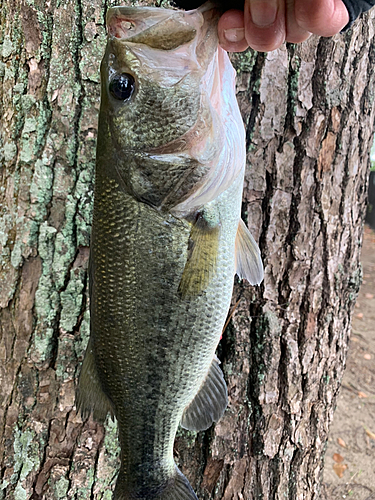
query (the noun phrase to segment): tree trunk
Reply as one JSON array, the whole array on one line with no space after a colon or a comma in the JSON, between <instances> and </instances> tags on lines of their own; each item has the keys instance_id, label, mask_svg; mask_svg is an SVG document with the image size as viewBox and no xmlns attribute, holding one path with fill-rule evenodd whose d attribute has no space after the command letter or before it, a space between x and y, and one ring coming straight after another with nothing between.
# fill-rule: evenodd
<instances>
[{"instance_id":1,"label":"tree trunk","mask_svg":"<svg viewBox=\"0 0 375 500\"><path fill-rule=\"evenodd\" d=\"M232 56L238 72L238 96L247 130L248 164L242 214L260 245L265 265L265 281L258 289L236 281L232 305L239 301L218 349L229 390L229 407L219 424L204 433L179 432L176 442L176 460L201 499L318 500L325 444L346 359L351 317L361 279L360 254L369 163L368 155L374 124L375 16L373 12L346 34L330 39L313 37L300 46L289 45L269 54L249 52ZM63 2L39 0L3 0L1 4L1 142L0 201L1 205L0 240L1 263L0 276L0 499L14 500L101 499L110 500L118 466L116 427L110 420L103 428L91 419L83 422L74 408L74 390L89 332L87 304L87 268L93 186L96 128L99 99L99 65L105 42L104 13L110 2L82 0Z\"/></svg>"}]
</instances>

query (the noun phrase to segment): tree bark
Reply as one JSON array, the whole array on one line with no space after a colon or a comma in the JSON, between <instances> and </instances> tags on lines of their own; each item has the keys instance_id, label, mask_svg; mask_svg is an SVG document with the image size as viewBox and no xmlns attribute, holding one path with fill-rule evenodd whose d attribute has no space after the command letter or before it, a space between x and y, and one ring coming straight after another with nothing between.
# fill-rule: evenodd
<instances>
[{"instance_id":1,"label":"tree bark","mask_svg":"<svg viewBox=\"0 0 375 500\"><path fill-rule=\"evenodd\" d=\"M236 280L232 304L238 303L218 349L229 391L229 407L218 425L201 434L179 431L176 441L176 460L201 499L318 500L326 440L345 363L353 308L361 280L360 253L367 186L370 147L374 125L375 12L371 12L349 32L331 39L313 37L300 46L288 45L267 55L250 51L232 56L238 75L238 96L247 130L248 165L243 202L243 216L260 245L265 265L265 281L258 289ZM118 466L117 426L109 420L103 428L91 419L83 422L74 409L74 390L89 332L87 301L87 267L94 175L96 128L99 100L99 65L105 43L104 13L111 2L80 0L64 2L37 0L1 1L1 32L2 50L0 100L2 164L0 174L0 499L15 500L99 499L110 500Z\"/></svg>"}]
</instances>

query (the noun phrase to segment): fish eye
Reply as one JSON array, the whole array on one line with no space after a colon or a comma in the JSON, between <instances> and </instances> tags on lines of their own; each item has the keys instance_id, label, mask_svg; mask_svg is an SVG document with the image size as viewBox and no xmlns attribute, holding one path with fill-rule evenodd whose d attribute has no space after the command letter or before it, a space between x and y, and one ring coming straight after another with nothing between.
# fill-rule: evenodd
<instances>
[{"instance_id":1,"label":"fish eye","mask_svg":"<svg viewBox=\"0 0 375 500\"><path fill-rule=\"evenodd\" d=\"M112 95L115 99L124 101L129 99L133 93L135 86L135 82L134 77L130 74L127 73L118 74L113 76L109 83L109 90Z\"/></svg>"}]
</instances>

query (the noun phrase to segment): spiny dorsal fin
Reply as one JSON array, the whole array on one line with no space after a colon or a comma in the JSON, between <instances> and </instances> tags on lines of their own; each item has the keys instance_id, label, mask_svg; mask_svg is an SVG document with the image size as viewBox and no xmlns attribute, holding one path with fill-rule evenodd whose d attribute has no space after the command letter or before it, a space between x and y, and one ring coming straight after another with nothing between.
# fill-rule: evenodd
<instances>
[{"instance_id":1,"label":"spiny dorsal fin","mask_svg":"<svg viewBox=\"0 0 375 500\"><path fill-rule=\"evenodd\" d=\"M198 392L190 404L186 408L184 412L180 423L182 427L189 430L200 431L205 430L211 426L213 422L217 422L223 414L228 404L227 388L222 371L219 366L220 361L215 355L207 375Z\"/></svg>"},{"instance_id":2,"label":"spiny dorsal fin","mask_svg":"<svg viewBox=\"0 0 375 500\"><path fill-rule=\"evenodd\" d=\"M220 224L216 214L206 210L199 214L195 223L193 224L189 240L189 254L181 279L179 287L179 292L182 297L193 296L197 295L206 289L213 276L216 271L216 267L220 232Z\"/></svg>"},{"instance_id":3,"label":"spiny dorsal fin","mask_svg":"<svg viewBox=\"0 0 375 500\"><path fill-rule=\"evenodd\" d=\"M253 237L244 223L242 219L240 219L236 237L236 272L240 279L246 278L250 284L255 285L259 284L262 282L264 275L264 271L259 248Z\"/></svg>"}]
</instances>

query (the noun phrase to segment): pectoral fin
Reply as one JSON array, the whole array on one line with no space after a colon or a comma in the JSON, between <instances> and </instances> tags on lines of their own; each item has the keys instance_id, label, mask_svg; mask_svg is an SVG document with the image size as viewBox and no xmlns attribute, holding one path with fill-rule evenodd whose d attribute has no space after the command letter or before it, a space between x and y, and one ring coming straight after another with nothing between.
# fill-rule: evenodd
<instances>
[{"instance_id":1,"label":"pectoral fin","mask_svg":"<svg viewBox=\"0 0 375 500\"><path fill-rule=\"evenodd\" d=\"M198 392L192 401L187 407L184 412L180 423L182 427L189 430L200 431L205 430L221 418L227 406L228 402L227 387L221 370L219 366L219 360L215 355L208 373Z\"/></svg>"},{"instance_id":2,"label":"pectoral fin","mask_svg":"<svg viewBox=\"0 0 375 500\"><path fill-rule=\"evenodd\" d=\"M110 401L103 391L99 380L95 363L92 347L92 341L90 337L81 370L76 396L76 404L77 410L85 419L91 412L95 421L104 422L108 412L113 418L113 409Z\"/></svg>"},{"instance_id":3,"label":"pectoral fin","mask_svg":"<svg viewBox=\"0 0 375 500\"><path fill-rule=\"evenodd\" d=\"M189 241L189 254L181 279L179 286L179 292L182 297L199 295L206 288L216 272L216 268L220 231L220 225L219 221L214 214L204 210L198 217L191 230Z\"/></svg>"},{"instance_id":4,"label":"pectoral fin","mask_svg":"<svg viewBox=\"0 0 375 500\"><path fill-rule=\"evenodd\" d=\"M252 285L260 284L262 282L264 275L264 271L259 248L257 244L241 218L240 221L236 237L236 272L240 279L246 278Z\"/></svg>"}]
</instances>

